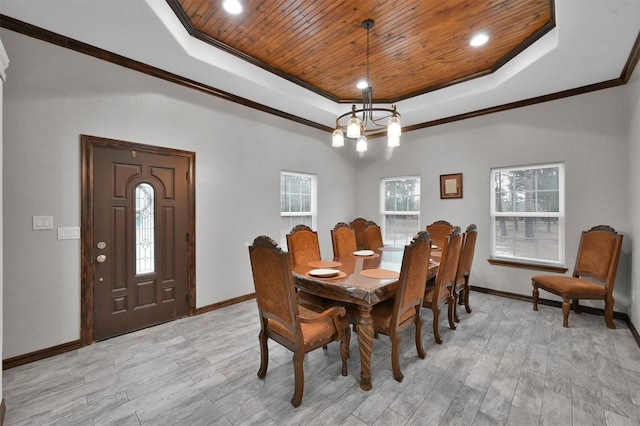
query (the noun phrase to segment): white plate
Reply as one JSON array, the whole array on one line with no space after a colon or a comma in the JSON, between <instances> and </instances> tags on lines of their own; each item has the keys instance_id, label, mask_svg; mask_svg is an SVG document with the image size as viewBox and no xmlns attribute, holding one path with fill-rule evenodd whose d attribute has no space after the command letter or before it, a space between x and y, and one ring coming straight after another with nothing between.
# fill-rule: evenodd
<instances>
[{"instance_id":1,"label":"white plate","mask_svg":"<svg viewBox=\"0 0 640 426\"><path fill-rule=\"evenodd\" d=\"M329 277L333 276L338 275L340 271L339 270L331 269L314 269L310 271L309 270L309 275L315 276L318 277Z\"/></svg>"},{"instance_id":2,"label":"white plate","mask_svg":"<svg viewBox=\"0 0 640 426\"><path fill-rule=\"evenodd\" d=\"M370 256L374 254L375 254L375 252L371 250L361 250L353 252L353 255L358 256Z\"/></svg>"}]
</instances>

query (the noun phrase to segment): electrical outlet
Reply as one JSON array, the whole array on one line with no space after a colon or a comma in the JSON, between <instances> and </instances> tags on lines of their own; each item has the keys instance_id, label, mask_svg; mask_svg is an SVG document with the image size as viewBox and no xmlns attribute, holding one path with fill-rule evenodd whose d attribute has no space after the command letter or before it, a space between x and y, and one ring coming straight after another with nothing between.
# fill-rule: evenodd
<instances>
[{"instance_id":1,"label":"electrical outlet","mask_svg":"<svg viewBox=\"0 0 640 426\"><path fill-rule=\"evenodd\" d=\"M53 229L53 216L32 216L32 230L49 230Z\"/></svg>"}]
</instances>

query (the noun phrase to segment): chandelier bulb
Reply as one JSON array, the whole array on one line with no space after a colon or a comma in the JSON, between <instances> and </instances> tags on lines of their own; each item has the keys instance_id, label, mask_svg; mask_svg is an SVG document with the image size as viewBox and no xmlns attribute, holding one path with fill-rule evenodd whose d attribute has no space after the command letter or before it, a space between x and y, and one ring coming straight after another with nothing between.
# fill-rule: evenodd
<instances>
[{"instance_id":1,"label":"chandelier bulb","mask_svg":"<svg viewBox=\"0 0 640 426\"><path fill-rule=\"evenodd\" d=\"M389 119L387 127L387 133L388 137L399 137L401 134L401 125L399 117L396 114Z\"/></svg>"},{"instance_id":2,"label":"chandelier bulb","mask_svg":"<svg viewBox=\"0 0 640 426\"><path fill-rule=\"evenodd\" d=\"M358 138L361 134L361 130L362 122L354 113L351 118L349 120L347 124L347 135L345 135L349 138Z\"/></svg>"},{"instance_id":3,"label":"chandelier bulb","mask_svg":"<svg viewBox=\"0 0 640 426\"><path fill-rule=\"evenodd\" d=\"M356 146L356 151L361 153L367 151L367 140L366 136L362 135L357 139Z\"/></svg>"},{"instance_id":4,"label":"chandelier bulb","mask_svg":"<svg viewBox=\"0 0 640 426\"><path fill-rule=\"evenodd\" d=\"M338 128L334 130L332 140L332 146L335 147L343 147L344 145L344 136L342 130Z\"/></svg>"}]
</instances>

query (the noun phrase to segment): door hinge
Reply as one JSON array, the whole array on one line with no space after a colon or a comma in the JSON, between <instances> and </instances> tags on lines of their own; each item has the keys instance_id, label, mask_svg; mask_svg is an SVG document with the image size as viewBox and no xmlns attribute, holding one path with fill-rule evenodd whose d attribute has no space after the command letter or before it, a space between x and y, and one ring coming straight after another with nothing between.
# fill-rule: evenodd
<instances>
[{"instance_id":1,"label":"door hinge","mask_svg":"<svg viewBox=\"0 0 640 426\"><path fill-rule=\"evenodd\" d=\"M189 171L186 171L186 180L189 180Z\"/></svg>"}]
</instances>

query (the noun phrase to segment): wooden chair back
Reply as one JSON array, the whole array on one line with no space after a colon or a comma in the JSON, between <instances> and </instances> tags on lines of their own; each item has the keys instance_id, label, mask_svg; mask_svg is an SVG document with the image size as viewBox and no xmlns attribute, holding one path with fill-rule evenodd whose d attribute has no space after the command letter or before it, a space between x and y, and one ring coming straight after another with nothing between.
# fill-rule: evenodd
<instances>
[{"instance_id":1,"label":"wooden chair back","mask_svg":"<svg viewBox=\"0 0 640 426\"><path fill-rule=\"evenodd\" d=\"M470 224L463 235L461 255L458 267L456 283L461 283L468 282L473 261L477 236L477 226L474 224Z\"/></svg>"},{"instance_id":2,"label":"wooden chair back","mask_svg":"<svg viewBox=\"0 0 640 426\"><path fill-rule=\"evenodd\" d=\"M365 240L364 231L367 220L363 218L359 217L348 223L354 230L356 237L356 243L358 251L366 248L365 244Z\"/></svg>"},{"instance_id":3,"label":"wooden chair back","mask_svg":"<svg viewBox=\"0 0 640 426\"><path fill-rule=\"evenodd\" d=\"M399 280L399 286L396 294L392 322L392 327L400 325L414 314L420 316L420 310L424 296L429 264L429 260L431 248L431 241L428 232L424 231L419 231L410 244L405 246Z\"/></svg>"},{"instance_id":4,"label":"wooden chair back","mask_svg":"<svg viewBox=\"0 0 640 426\"><path fill-rule=\"evenodd\" d=\"M473 261L477 236L477 226L471 223L467 228L462 237L462 248L460 252L460 257L456 279L455 290L455 297L459 302L454 305L454 319L457 323L459 319L457 315L457 304L464 304L468 314L472 311L469 304L469 296L470 290L469 283L470 273Z\"/></svg>"},{"instance_id":5,"label":"wooden chair back","mask_svg":"<svg viewBox=\"0 0 640 426\"><path fill-rule=\"evenodd\" d=\"M442 255L436 277L433 285L426 288L423 302L423 306L431 309L434 315L433 324L434 340L439 344L443 342L439 332L438 323L439 325L440 306L446 302L448 305L448 315L449 325L451 329L455 329L454 312L454 289L460 255L462 240L461 230L458 226L454 226L450 233L444 241L442 248Z\"/></svg>"},{"instance_id":6,"label":"wooden chair back","mask_svg":"<svg viewBox=\"0 0 640 426\"><path fill-rule=\"evenodd\" d=\"M286 347L293 349L293 343L300 335L299 324L297 328L295 319L298 314L298 307L295 296L295 286L293 280L289 254L281 250L275 241L266 236L258 236L249 248L252 271L257 303L262 323L266 326L268 322L273 321L279 324L281 328L286 329L286 333L290 339L283 341L277 340Z\"/></svg>"},{"instance_id":7,"label":"wooden chair back","mask_svg":"<svg viewBox=\"0 0 640 426\"><path fill-rule=\"evenodd\" d=\"M443 249L445 239L446 240L453 228L453 225L448 222L444 220L438 220L427 226L426 229L429 233L433 245L436 245Z\"/></svg>"},{"instance_id":8,"label":"wooden chair back","mask_svg":"<svg viewBox=\"0 0 640 426\"><path fill-rule=\"evenodd\" d=\"M619 234L611 227L604 225L600 225L582 232L578 253L573 273L573 277L589 277L598 281L603 284L608 295L612 295L621 249L623 235Z\"/></svg>"},{"instance_id":9,"label":"wooden chair back","mask_svg":"<svg viewBox=\"0 0 640 426\"><path fill-rule=\"evenodd\" d=\"M312 261L317 261L321 260L320 246L317 232L306 225L301 224L293 227L290 233L286 235L287 245L291 260L291 264L294 265L306 264Z\"/></svg>"},{"instance_id":10,"label":"wooden chair back","mask_svg":"<svg viewBox=\"0 0 640 426\"><path fill-rule=\"evenodd\" d=\"M332 243L333 247L334 257L340 257L349 255L358 250L355 232L349 225L343 222L339 222L331 231Z\"/></svg>"},{"instance_id":11,"label":"wooden chair back","mask_svg":"<svg viewBox=\"0 0 640 426\"><path fill-rule=\"evenodd\" d=\"M382 236L381 229L376 223L372 221L368 221L365 226L364 231L365 245L365 249L373 250L377 250L384 246Z\"/></svg>"}]
</instances>

